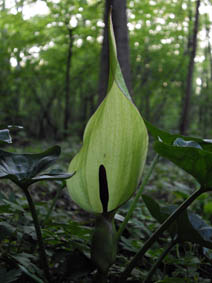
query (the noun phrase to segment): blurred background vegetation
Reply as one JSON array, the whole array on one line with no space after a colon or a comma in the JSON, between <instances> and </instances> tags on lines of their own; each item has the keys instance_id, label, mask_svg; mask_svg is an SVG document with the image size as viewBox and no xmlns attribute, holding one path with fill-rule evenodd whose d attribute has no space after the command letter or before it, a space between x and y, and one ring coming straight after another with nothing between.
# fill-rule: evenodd
<instances>
[{"instance_id":1,"label":"blurred background vegetation","mask_svg":"<svg viewBox=\"0 0 212 283\"><path fill-rule=\"evenodd\" d=\"M59 140L69 137L81 136L86 123L101 101L102 72L104 72L104 60L100 60L104 33L104 18L105 2L94 0L47 0L43 1L21 0L0 0L0 119L2 127L11 124L16 124L24 126L26 134L36 139L46 139ZM136 105L143 116L157 126L173 132L177 132L204 137L209 137L212 133L212 94L212 55L211 51L212 37L211 25L212 17L212 4L210 0L141 0L122 1L128 21L130 65L128 69L127 82ZM121 52L120 61L127 59L128 53ZM118 13L114 16L114 21L121 10L118 6L112 11ZM119 33L126 33L121 25Z\"/></svg>"}]
</instances>

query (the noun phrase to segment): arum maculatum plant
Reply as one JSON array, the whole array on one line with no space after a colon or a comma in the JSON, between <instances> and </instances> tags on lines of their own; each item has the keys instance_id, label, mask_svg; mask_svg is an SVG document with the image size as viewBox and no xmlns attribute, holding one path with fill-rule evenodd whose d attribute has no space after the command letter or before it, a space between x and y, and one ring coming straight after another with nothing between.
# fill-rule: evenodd
<instances>
[{"instance_id":1,"label":"arum maculatum plant","mask_svg":"<svg viewBox=\"0 0 212 283\"><path fill-rule=\"evenodd\" d=\"M75 173L60 173L52 172L48 173L44 172L42 175L42 172L51 166L58 158L60 154L60 146L55 146L41 153L37 154L18 154L4 151L0 149L0 179L9 179L22 189L27 199L33 220L36 232L39 248L40 258L41 264L43 268L45 276L45 280L51 282L49 269L43 241L39 222L34 203L30 194L29 190L29 186L34 183L39 181L46 180L64 180L69 178Z\"/></svg>"},{"instance_id":2,"label":"arum maculatum plant","mask_svg":"<svg viewBox=\"0 0 212 283\"><path fill-rule=\"evenodd\" d=\"M71 162L69 168L69 172L77 171L74 176L67 181L67 187L72 199L80 206L87 211L97 214L97 218L95 230L93 238L92 257L98 268L100 273L105 274L110 266L114 261L116 254L116 233L113 221L116 210L132 196L136 189L140 180L146 158L148 145L148 137L146 127L142 118L137 109L133 103L125 84L117 58L115 41L111 17L110 15L109 20L109 37L110 67L108 88L106 97L88 122L84 132L83 145L80 151Z\"/></svg>"}]
</instances>

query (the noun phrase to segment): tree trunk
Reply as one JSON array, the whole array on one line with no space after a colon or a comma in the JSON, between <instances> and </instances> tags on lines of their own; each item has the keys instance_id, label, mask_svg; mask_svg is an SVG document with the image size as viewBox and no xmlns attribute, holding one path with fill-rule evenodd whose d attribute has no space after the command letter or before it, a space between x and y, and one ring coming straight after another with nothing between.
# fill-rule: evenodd
<instances>
[{"instance_id":1,"label":"tree trunk","mask_svg":"<svg viewBox=\"0 0 212 283\"><path fill-rule=\"evenodd\" d=\"M188 69L186 84L186 88L184 98L184 103L182 111L181 119L180 124L180 133L182 134L186 134L187 130L188 130L189 122L190 102L192 93L192 82L194 66L194 59L196 54L197 42L198 25L199 21L199 12L200 0L196 0L196 8L194 26L193 30L192 45L190 48L190 58L189 62Z\"/></svg>"},{"instance_id":2,"label":"tree trunk","mask_svg":"<svg viewBox=\"0 0 212 283\"><path fill-rule=\"evenodd\" d=\"M210 33L211 31L210 22L208 18L208 14L206 20L206 33L208 44L208 53L210 65L210 79L212 82L212 50L210 40Z\"/></svg>"},{"instance_id":3,"label":"tree trunk","mask_svg":"<svg viewBox=\"0 0 212 283\"><path fill-rule=\"evenodd\" d=\"M100 72L98 92L99 94L99 104L103 100L106 94L107 90L108 81L109 73L109 56L108 35L108 14L112 5L112 16L115 38L116 38L117 52L119 63L128 89L130 93L131 91L130 65L129 52L129 45L127 24L126 5L126 0L106 0L105 3L104 22L105 26L104 31L104 36L101 54L101 59Z\"/></svg>"},{"instance_id":4,"label":"tree trunk","mask_svg":"<svg viewBox=\"0 0 212 283\"><path fill-rule=\"evenodd\" d=\"M69 28L68 27L69 39L69 43L67 60L66 69L66 73L65 90L65 106L64 123L64 136L67 136L68 124L69 124L70 116L70 71L72 54L73 40L73 30Z\"/></svg>"},{"instance_id":5,"label":"tree trunk","mask_svg":"<svg viewBox=\"0 0 212 283\"><path fill-rule=\"evenodd\" d=\"M208 18L208 15L205 15L205 26L208 44L204 51L205 59L205 61L208 63L203 65L201 78L202 80L202 85L201 92L199 97L200 101L199 112L199 124L201 128L202 132L202 136L206 137L210 134L208 125L212 124L211 123L212 112L211 111L211 104L212 100L210 98L211 96L210 89L212 78L212 57L211 53L210 32L210 22Z\"/></svg>"}]
</instances>

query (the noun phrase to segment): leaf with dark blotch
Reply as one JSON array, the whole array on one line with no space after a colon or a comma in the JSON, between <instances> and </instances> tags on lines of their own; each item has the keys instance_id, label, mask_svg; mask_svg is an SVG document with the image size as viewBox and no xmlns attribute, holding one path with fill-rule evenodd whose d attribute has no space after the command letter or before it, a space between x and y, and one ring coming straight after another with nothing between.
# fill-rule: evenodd
<instances>
[{"instance_id":1,"label":"leaf with dark blotch","mask_svg":"<svg viewBox=\"0 0 212 283\"><path fill-rule=\"evenodd\" d=\"M0 130L0 142L3 143L12 143L12 139L11 137L8 129L4 129Z\"/></svg>"},{"instance_id":2,"label":"leaf with dark blotch","mask_svg":"<svg viewBox=\"0 0 212 283\"><path fill-rule=\"evenodd\" d=\"M0 178L9 179L21 187L27 187L33 183L38 181L45 180L51 180L66 179L70 178L73 174L60 174L62 173L50 174L46 173L42 175L39 174L52 165L58 158L60 154L60 146L55 146L41 153L37 154L20 154L12 153L0 150Z\"/></svg>"},{"instance_id":3,"label":"leaf with dark blotch","mask_svg":"<svg viewBox=\"0 0 212 283\"><path fill-rule=\"evenodd\" d=\"M180 242L188 241L199 244L204 247L212 248L212 227L203 221L200 216L190 211L185 210L177 219L168 229L168 230L172 237L177 236ZM151 214L159 223L163 223L177 208L177 205L160 206L154 199L147 195L142 195L143 199L147 207Z\"/></svg>"}]
</instances>

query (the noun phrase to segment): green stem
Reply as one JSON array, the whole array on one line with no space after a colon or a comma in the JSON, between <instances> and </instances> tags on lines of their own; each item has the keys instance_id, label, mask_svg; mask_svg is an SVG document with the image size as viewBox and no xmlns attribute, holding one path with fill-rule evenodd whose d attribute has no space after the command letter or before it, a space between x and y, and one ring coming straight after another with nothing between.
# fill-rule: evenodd
<instances>
[{"instance_id":1,"label":"green stem","mask_svg":"<svg viewBox=\"0 0 212 283\"><path fill-rule=\"evenodd\" d=\"M55 197L54 198L51 205L45 218L43 222L44 225L48 220L58 199L62 190L64 189L65 185L64 183L58 190Z\"/></svg>"},{"instance_id":2,"label":"green stem","mask_svg":"<svg viewBox=\"0 0 212 283\"><path fill-rule=\"evenodd\" d=\"M159 159L159 155L157 153L154 158L146 176L145 177L140 188L137 193L126 216L117 233L117 239L118 241L123 232L128 222L131 217L139 199L140 198L144 188L148 182L151 175Z\"/></svg>"},{"instance_id":3,"label":"green stem","mask_svg":"<svg viewBox=\"0 0 212 283\"><path fill-rule=\"evenodd\" d=\"M45 250L40 226L36 210L33 201L29 192L27 188L22 188L25 195L27 199L31 213L33 220L34 225L36 232L39 247L39 251L40 257L41 265L43 268L45 276L48 282L51 282L49 268L46 254Z\"/></svg>"},{"instance_id":4,"label":"green stem","mask_svg":"<svg viewBox=\"0 0 212 283\"><path fill-rule=\"evenodd\" d=\"M201 187L201 188L197 190L187 199L168 217L152 235L146 242L142 248L140 250L129 263L121 275L120 280L122 283L126 282L127 277L128 277L135 266L137 265L138 261L141 261L143 257L146 252L151 246L161 235L170 225L171 223L175 221L180 214L200 195L207 190L204 189L206 188Z\"/></svg>"},{"instance_id":5,"label":"green stem","mask_svg":"<svg viewBox=\"0 0 212 283\"><path fill-rule=\"evenodd\" d=\"M144 283L146 283L150 282L151 279L155 271L159 265L165 257L170 251L178 242L179 241L177 237L176 239L172 240L168 246L163 252L157 260L155 264L153 265L144 281Z\"/></svg>"}]
</instances>

